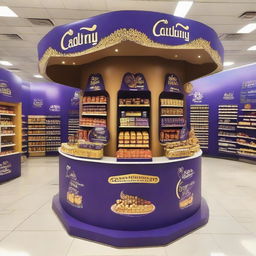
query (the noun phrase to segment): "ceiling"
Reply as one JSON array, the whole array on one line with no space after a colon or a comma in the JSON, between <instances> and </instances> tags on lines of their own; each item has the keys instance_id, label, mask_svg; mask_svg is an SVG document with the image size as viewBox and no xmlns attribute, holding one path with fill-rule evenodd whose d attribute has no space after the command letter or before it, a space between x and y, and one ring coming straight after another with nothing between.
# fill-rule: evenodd
<instances>
[{"instance_id":1,"label":"ceiling","mask_svg":"<svg viewBox=\"0 0 256 256\"><path fill-rule=\"evenodd\" d=\"M50 26L37 26L32 24L27 18L44 18L49 19L53 22L55 26L73 22L77 20L84 19L99 14L111 11L120 10L143 10L163 12L173 14L178 1L170 0L139 0L141 1L133 0L0 0L0 6L3 5L10 7L18 16L17 18L11 17L0 17L0 34L18 34L22 39L11 39L0 35L0 60L6 60L12 63L11 69L19 69L15 73L23 79L27 81L41 81L44 79L34 78L33 75L38 73L37 45L40 39L49 31L54 27ZM256 51L246 51L249 47L256 44L256 30L249 34L243 34L241 38L229 40L223 38L223 34L230 33L236 33L240 28L249 23L256 22L256 18L252 20L245 20L238 17L246 11L256 11L256 0L194 0L194 3L186 17L206 24L212 27L217 32L221 39L225 50L225 61L232 61L236 64L227 68L231 68L251 63L256 61Z\"/></svg>"}]
</instances>

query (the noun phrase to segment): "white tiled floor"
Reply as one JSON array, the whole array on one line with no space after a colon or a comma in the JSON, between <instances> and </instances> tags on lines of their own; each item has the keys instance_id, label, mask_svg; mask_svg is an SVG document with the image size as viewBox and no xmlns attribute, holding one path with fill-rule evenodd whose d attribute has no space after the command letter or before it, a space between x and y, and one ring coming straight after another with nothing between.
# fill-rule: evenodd
<instances>
[{"instance_id":1,"label":"white tiled floor","mask_svg":"<svg viewBox=\"0 0 256 256\"><path fill-rule=\"evenodd\" d=\"M58 192L58 158L30 158L23 166L22 177L4 184L0 185L0 256L101 256L176 256L247 256L256 255L256 166L240 162L210 158L203 158L203 194L207 201L210 208L210 221L206 226L166 246L160 247L123 249L119 249L72 237L68 235L51 209L52 196Z\"/></svg>"}]
</instances>

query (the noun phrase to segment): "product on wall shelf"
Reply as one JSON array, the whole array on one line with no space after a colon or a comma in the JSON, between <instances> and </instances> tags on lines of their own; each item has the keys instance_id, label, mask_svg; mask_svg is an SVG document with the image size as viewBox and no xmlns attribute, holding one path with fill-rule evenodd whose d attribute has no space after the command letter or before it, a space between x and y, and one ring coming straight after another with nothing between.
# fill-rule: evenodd
<instances>
[{"instance_id":1,"label":"product on wall shelf","mask_svg":"<svg viewBox=\"0 0 256 256\"><path fill-rule=\"evenodd\" d=\"M194 104L190 105L190 127L194 129L196 137L200 140L199 141L200 147L204 150L202 151L207 151L209 148L209 105L203 104Z\"/></svg>"},{"instance_id":2,"label":"product on wall shelf","mask_svg":"<svg viewBox=\"0 0 256 256\"><path fill-rule=\"evenodd\" d=\"M237 153L239 157L249 159L255 161L256 157L256 110L256 104L243 104L239 110L238 120L237 131L238 131L237 136L237 144L238 149Z\"/></svg>"},{"instance_id":3,"label":"product on wall shelf","mask_svg":"<svg viewBox=\"0 0 256 256\"><path fill-rule=\"evenodd\" d=\"M147 84L143 74L137 73L138 74L128 73L124 74L120 90L118 92L118 96L117 100L118 104L117 113L117 154L116 152L117 161L152 161L152 154L150 148L151 147L150 140L150 120L151 94L147 87Z\"/></svg>"},{"instance_id":4,"label":"product on wall shelf","mask_svg":"<svg viewBox=\"0 0 256 256\"><path fill-rule=\"evenodd\" d=\"M230 154L237 155L236 131L238 112L238 105L219 105L218 108L218 151L221 153L226 154Z\"/></svg>"},{"instance_id":5,"label":"product on wall shelf","mask_svg":"<svg viewBox=\"0 0 256 256\"><path fill-rule=\"evenodd\" d=\"M21 155L22 162L27 158L28 154L28 141L27 124L28 120L26 115L22 115L22 157Z\"/></svg>"},{"instance_id":6,"label":"product on wall shelf","mask_svg":"<svg viewBox=\"0 0 256 256\"><path fill-rule=\"evenodd\" d=\"M69 110L68 115L68 136L78 134L79 128L79 111L77 110Z\"/></svg>"},{"instance_id":7,"label":"product on wall shelf","mask_svg":"<svg viewBox=\"0 0 256 256\"><path fill-rule=\"evenodd\" d=\"M184 118L184 96L181 90L181 86L179 80L177 76L173 74L166 74L165 80L164 91L162 91L159 97L159 140L161 144L164 144L170 142L179 140L180 136L180 130L187 125Z\"/></svg>"},{"instance_id":8,"label":"product on wall shelf","mask_svg":"<svg viewBox=\"0 0 256 256\"><path fill-rule=\"evenodd\" d=\"M100 74L93 74L89 77L87 86L86 86L82 100L82 105L80 111L80 118L79 123L80 129L78 133L79 139L88 140L88 135L91 129L95 127L107 127L107 116L108 102L109 96L107 92L104 87L104 83L102 78ZM72 132L69 133L69 135L73 135L77 134L76 127L71 127Z\"/></svg>"},{"instance_id":9,"label":"product on wall shelf","mask_svg":"<svg viewBox=\"0 0 256 256\"><path fill-rule=\"evenodd\" d=\"M60 130L61 132L61 124L60 115L39 116L41 115L28 115L28 151L30 156L40 156L56 154L61 143ZM46 143L47 140L52 142L52 144ZM51 145L54 147L49 148Z\"/></svg>"},{"instance_id":10,"label":"product on wall shelf","mask_svg":"<svg viewBox=\"0 0 256 256\"><path fill-rule=\"evenodd\" d=\"M21 122L21 104L9 103L4 102L0 102L0 156L6 155L5 156L16 153L21 152L22 144L23 139L22 141Z\"/></svg>"}]
</instances>

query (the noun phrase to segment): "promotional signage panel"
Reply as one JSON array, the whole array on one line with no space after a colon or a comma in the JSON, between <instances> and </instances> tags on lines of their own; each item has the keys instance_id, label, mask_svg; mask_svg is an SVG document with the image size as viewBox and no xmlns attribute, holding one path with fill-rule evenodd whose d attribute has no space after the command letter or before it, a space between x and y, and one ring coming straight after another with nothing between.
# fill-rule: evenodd
<instances>
[{"instance_id":1,"label":"promotional signage panel","mask_svg":"<svg viewBox=\"0 0 256 256\"><path fill-rule=\"evenodd\" d=\"M0 156L0 183L3 182L13 179L20 176L21 174L21 156L18 152L17 154L6 156Z\"/></svg>"},{"instance_id":2,"label":"promotional signage panel","mask_svg":"<svg viewBox=\"0 0 256 256\"><path fill-rule=\"evenodd\" d=\"M164 89L165 92L172 92L181 93L181 86L178 76L174 74L167 74L165 78L165 82Z\"/></svg>"},{"instance_id":3,"label":"promotional signage panel","mask_svg":"<svg viewBox=\"0 0 256 256\"><path fill-rule=\"evenodd\" d=\"M86 86L85 91L89 92L90 91L101 91L105 90L105 88L103 78L101 74L97 73L98 74L92 74L89 76L88 81Z\"/></svg>"},{"instance_id":4,"label":"promotional signage panel","mask_svg":"<svg viewBox=\"0 0 256 256\"><path fill-rule=\"evenodd\" d=\"M129 72L127 72L123 77L122 81L121 88L120 90L135 91L148 91L148 88L147 83L145 79L143 74L139 73L134 74Z\"/></svg>"},{"instance_id":5,"label":"promotional signage panel","mask_svg":"<svg viewBox=\"0 0 256 256\"><path fill-rule=\"evenodd\" d=\"M200 157L194 159L163 164L121 164L101 163L73 160L61 155L60 158L60 200L65 211L73 217L88 224L112 229L127 230L137 230L152 229L167 226L178 222L194 214L200 206L201 200L201 176ZM108 222L104 221L108 218Z\"/></svg>"}]
</instances>

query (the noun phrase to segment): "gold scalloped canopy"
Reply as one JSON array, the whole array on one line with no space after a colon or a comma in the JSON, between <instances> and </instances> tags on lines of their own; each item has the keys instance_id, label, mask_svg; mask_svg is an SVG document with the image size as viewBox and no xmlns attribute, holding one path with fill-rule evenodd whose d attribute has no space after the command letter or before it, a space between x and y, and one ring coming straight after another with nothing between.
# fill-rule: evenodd
<instances>
[{"instance_id":1,"label":"gold scalloped canopy","mask_svg":"<svg viewBox=\"0 0 256 256\"><path fill-rule=\"evenodd\" d=\"M122 28L101 39L96 46L80 52L72 53L66 53L68 54L61 53L50 47L46 50L39 62L39 70L41 74L56 82L69 85L69 86L80 87L75 81L73 85L69 82L56 80L53 76L53 72L49 71L52 67L55 71L63 69L63 73L68 71L67 67L70 67L73 71L76 70L76 75L80 75L79 69L81 69L82 65L104 58L116 55L113 48L119 47L123 44L130 42L129 47L129 52L125 54L123 53L118 56L139 56L134 54L145 50L145 54L140 56L156 56L178 61L183 61L198 66L198 68L208 65L203 73L199 71L198 75L195 70L193 75L182 82L188 82L197 78L221 71L223 69L222 60L218 52L211 47L210 42L206 41L205 39L199 38L186 44L178 45L169 45L157 43L149 39L147 35L135 29L128 29ZM199 63L197 57L190 59L186 57L182 58L180 56L177 58L175 52L184 53L184 57L196 51L200 54L203 53L206 57L206 61ZM65 66L60 62L65 61ZM128 49L126 44L124 48ZM132 54L133 50L134 48L135 52ZM76 65L72 65L75 61Z\"/></svg>"}]
</instances>

